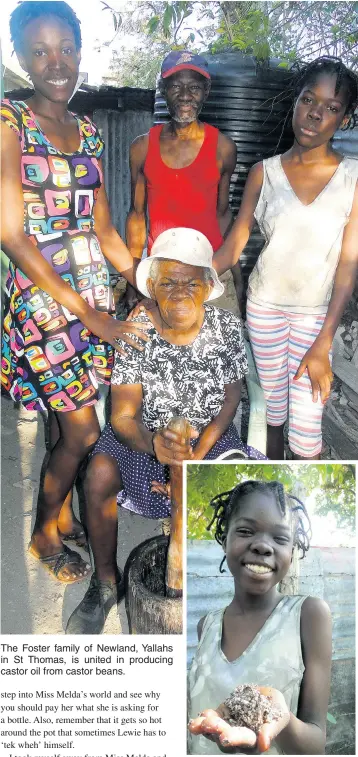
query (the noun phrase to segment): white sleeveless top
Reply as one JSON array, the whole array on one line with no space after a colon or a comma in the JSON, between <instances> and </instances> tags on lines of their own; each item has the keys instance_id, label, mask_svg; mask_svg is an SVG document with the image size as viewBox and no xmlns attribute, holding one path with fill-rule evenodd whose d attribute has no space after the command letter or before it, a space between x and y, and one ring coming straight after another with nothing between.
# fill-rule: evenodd
<instances>
[{"instance_id":1,"label":"white sleeveless top","mask_svg":"<svg viewBox=\"0 0 358 757\"><path fill-rule=\"evenodd\" d=\"M290 711L296 716L300 689L304 669L301 647L300 622L301 608L306 596L283 596L278 604L248 647L236 660L229 662L221 649L222 629L224 610L210 612L205 619L200 640L189 673L189 718L196 718L204 709L211 708L216 709L239 684L247 683L273 687L281 691ZM204 736L195 736L189 734L189 754L198 755L222 755L219 747ZM279 746L274 741L266 754L284 754Z\"/></svg>"},{"instance_id":2,"label":"white sleeveless top","mask_svg":"<svg viewBox=\"0 0 358 757\"><path fill-rule=\"evenodd\" d=\"M274 309L283 309L299 313L325 314L331 297L335 273L341 250L343 233L350 216L358 175L358 160L344 157L329 182L313 202L306 206L298 199L287 178L281 163L281 155L263 161L264 176L262 189L255 211L255 216L266 243L249 278L248 297L252 302Z\"/></svg>"}]
</instances>

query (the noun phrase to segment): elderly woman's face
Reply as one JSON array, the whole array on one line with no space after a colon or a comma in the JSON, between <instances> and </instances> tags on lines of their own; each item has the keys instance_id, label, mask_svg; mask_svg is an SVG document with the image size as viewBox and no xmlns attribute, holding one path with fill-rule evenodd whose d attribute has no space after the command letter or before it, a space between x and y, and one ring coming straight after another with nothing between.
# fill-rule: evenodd
<instances>
[{"instance_id":1,"label":"elderly woman's face","mask_svg":"<svg viewBox=\"0 0 358 757\"><path fill-rule=\"evenodd\" d=\"M149 279L147 283L151 295L156 301L161 315L164 320L171 328L181 330L188 329L194 325L200 314L202 306L212 288L210 282L204 282L204 268L181 263L176 261L162 260L159 264L155 280Z\"/></svg>"}]
</instances>

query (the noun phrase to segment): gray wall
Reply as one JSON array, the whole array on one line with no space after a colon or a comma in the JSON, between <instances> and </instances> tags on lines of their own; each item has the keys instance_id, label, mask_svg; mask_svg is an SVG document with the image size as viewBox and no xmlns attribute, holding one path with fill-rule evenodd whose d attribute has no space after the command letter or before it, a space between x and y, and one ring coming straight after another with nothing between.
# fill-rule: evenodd
<instances>
[{"instance_id":1,"label":"gray wall","mask_svg":"<svg viewBox=\"0 0 358 757\"><path fill-rule=\"evenodd\" d=\"M110 110L96 110L93 114L93 120L98 127L105 143L105 149L103 157L105 183L113 222L123 239L125 239L125 220L130 204L130 184L129 151L131 143L137 136L147 132L153 123L153 115L151 111L137 110L116 111Z\"/></svg>"},{"instance_id":2,"label":"gray wall","mask_svg":"<svg viewBox=\"0 0 358 757\"><path fill-rule=\"evenodd\" d=\"M340 152L345 155L358 159L358 127L353 128L355 129L344 131L339 130L336 133L333 140L333 147Z\"/></svg>"},{"instance_id":3,"label":"gray wall","mask_svg":"<svg viewBox=\"0 0 358 757\"><path fill-rule=\"evenodd\" d=\"M333 621L333 656L331 694L329 711L336 720L336 724L328 723L327 754L355 754L355 719L354 714L355 678L355 550L351 548L317 548L313 547L299 564L300 568L299 593L321 597L327 602L331 610ZM223 553L221 547L214 541L189 541L187 551L187 628L188 664L192 658L197 641L196 628L199 619L209 611L224 607L231 601L233 594L233 579L228 571L223 574L219 574L219 566Z\"/></svg>"}]
</instances>

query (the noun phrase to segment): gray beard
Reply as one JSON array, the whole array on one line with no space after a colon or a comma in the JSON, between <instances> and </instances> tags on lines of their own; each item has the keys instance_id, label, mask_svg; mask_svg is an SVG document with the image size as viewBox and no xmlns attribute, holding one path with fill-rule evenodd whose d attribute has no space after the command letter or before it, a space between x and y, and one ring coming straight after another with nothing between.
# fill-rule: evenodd
<instances>
[{"instance_id":1,"label":"gray beard","mask_svg":"<svg viewBox=\"0 0 358 757\"><path fill-rule=\"evenodd\" d=\"M195 122L197 119L198 114L197 114L191 118L185 117L186 118L182 117L182 118L175 115L172 116L172 120L179 124L189 124Z\"/></svg>"},{"instance_id":2,"label":"gray beard","mask_svg":"<svg viewBox=\"0 0 358 757\"><path fill-rule=\"evenodd\" d=\"M197 108L193 106L193 114L191 117L188 115L182 117L178 116L175 108L168 108L170 116L172 120L179 124L188 124L192 123L196 121L203 107L201 106Z\"/></svg>"}]
</instances>

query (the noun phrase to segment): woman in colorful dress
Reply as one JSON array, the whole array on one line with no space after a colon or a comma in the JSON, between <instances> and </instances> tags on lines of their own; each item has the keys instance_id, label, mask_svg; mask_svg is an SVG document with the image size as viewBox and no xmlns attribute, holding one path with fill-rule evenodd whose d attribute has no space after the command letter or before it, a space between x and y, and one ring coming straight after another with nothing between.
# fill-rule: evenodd
<instances>
[{"instance_id":1,"label":"woman in colorful dress","mask_svg":"<svg viewBox=\"0 0 358 757\"><path fill-rule=\"evenodd\" d=\"M113 302L106 258L133 284L132 258L111 222L102 176L101 156L104 146L97 128L89 119L77 117L66 109L78 79L81 43L80 22L66 2L24 2L18 5L11 16L10 27L13 44L21 66L32 79L34 94L25 102L3 101L1 110L2 166L2 247L10 259L6 288L2 364L2 385L13 400L19 401L29 410L48 411L51 450L29 550L57 580L69 583L82 579L90 569L78 553L65 546L63 541L81 537L81 525L75 518L71 505L71 493L79 468L101 434L94 406L98 398L98 382L110 383L113 354L119 338L133 345L131 334L145 340L146 325L118 322L112 318Z\"/></svg>"}]
</instances>

